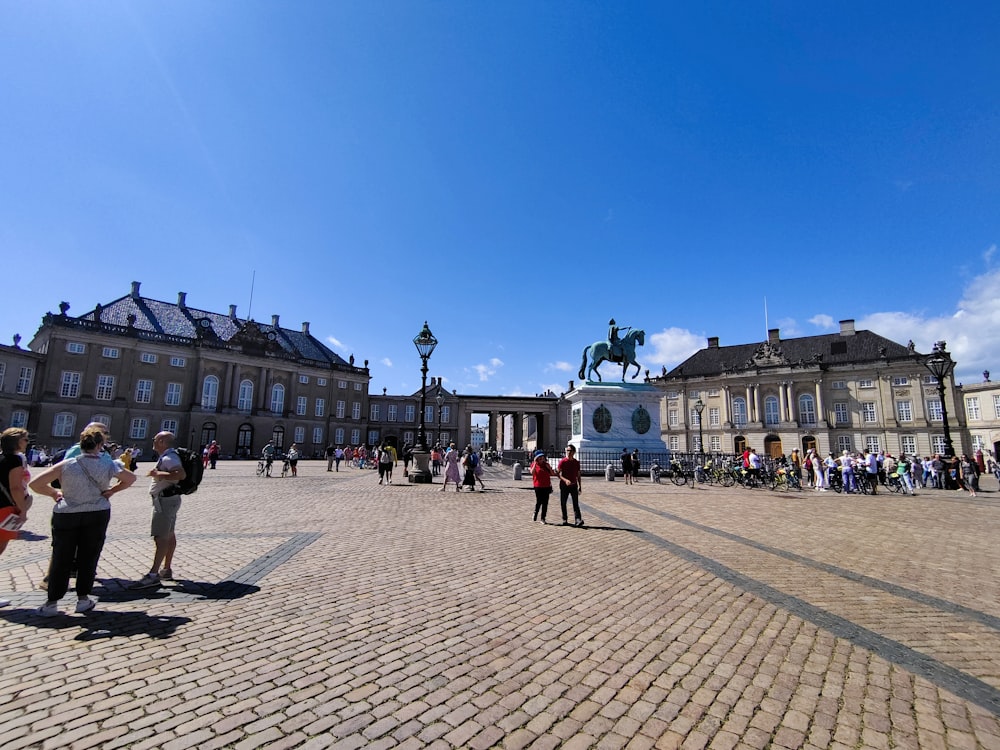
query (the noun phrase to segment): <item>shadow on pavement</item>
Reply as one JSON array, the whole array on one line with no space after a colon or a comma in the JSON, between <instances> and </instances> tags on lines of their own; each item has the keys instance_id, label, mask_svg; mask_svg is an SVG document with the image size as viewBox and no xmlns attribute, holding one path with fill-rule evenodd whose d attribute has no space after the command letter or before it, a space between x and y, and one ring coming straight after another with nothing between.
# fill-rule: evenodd
<instances>
[{"instance_id":1,"label":"shadow on pavement","mask_svg":"<svg viewBox=\"0 0 1000 750\"><path fill-rule=\"evenodd\" d=\"M94 591L101 601L118 603L153 599L160 600L169 598L173 594L180 594L208 600L233 600L259 592L261 587L228 580L214 583L185 580L166 581L157 588L135 589L128 588L132 581L124 581L120 579L104 579Z\"/></svg>"},{"instance_id":2,"label":"shadow on pavement","mask_svg":"<svg viewBox=\"0 0 1000 750\"><path fill-rule=\"evenodd\" d=\"M32 609L0 610L0 618L9 622L35 627L39 629L60 630L71 628L81 628L82 632L75 636L75 640L84 641L142 634L158 639L171 637L179 626L190 622L190 618L170 616L152 616L140 611L132 612L119 612L94 610L84 615L69 614L65 612L57 616L45 618L36 615Z\"/></svg>"}]
</instances>

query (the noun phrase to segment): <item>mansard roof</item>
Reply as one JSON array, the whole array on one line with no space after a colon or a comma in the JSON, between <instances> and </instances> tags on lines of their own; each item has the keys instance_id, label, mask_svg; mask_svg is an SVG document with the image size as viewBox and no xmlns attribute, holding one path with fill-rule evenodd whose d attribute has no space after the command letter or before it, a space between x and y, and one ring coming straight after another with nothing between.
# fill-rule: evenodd
<instances>
[{"instance_id":1,"label":"mansard roof","mask_svg":"<svg viewBox=\"0 0 1000 750\"><path fill-rule=\"evenodd\" d=\"M56 323L61 319L68 324L78 321L127 335L130 331L143 338L160 339L180 344L193 345L198 342L258 350L265 353L344 367L354 367L310 334L307 329L298 331L225 314L193 308L185 304L163 302L133 293L96 308L77 318L51 314L47 318Z\"/></svg>"},{"instance_id":2,"label":"mansard roof","mask_svg":"<svg viewBox=\"0 0 1000 750\"><path fill-rule=\"evenodd\" d=\"M823 369L827 367L893 361L912 360L917 354L912 345L904 346L868 330L860 330L849 334L835 333L782 340L775 335L767 341L720 347L716 345L700 350L667 373L664 378L707 377L778 368L810 367Z\"/></svg>"}]
</instances>

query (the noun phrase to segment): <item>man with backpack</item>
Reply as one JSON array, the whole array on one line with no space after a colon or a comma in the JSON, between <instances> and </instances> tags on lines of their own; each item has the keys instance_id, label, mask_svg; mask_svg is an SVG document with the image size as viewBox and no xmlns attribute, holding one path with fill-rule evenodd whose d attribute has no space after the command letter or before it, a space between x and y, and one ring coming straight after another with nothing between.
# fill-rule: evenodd
<instances>
[{"instance_id":1,"label":"man with backpack","mask_svg":"<svg viewBox=\"0 0 1000 750\"><path fill-rule=\"evenodd\" d=\"M163 580L172 580L172 562L177 543L175 531L176 518L181 504L181 494L174 494L176 486L188 476L181 458L174 448L175 436L165 430L154 437L153 448L159 456L156 466L147 473L151 480L150 493L152 498L153 508L151 531L155 547L152 567L146 575L129 587L135 589L158 588Z\"/></svg>"}]
</instances>

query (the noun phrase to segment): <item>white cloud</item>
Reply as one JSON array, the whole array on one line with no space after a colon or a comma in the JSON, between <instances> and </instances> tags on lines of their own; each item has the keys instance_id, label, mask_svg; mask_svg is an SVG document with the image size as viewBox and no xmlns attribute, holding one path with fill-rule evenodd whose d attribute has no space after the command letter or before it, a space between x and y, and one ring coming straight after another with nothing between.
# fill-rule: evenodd
<instances>
[{"instance_id":1,"label":"white cloud","mask_svg":"<svg viewBox=\"0 0 1000 750\"><path fill-rule=\"evenodd\" d=\"M687 358L706 345L705 337L687 330L675 327L671 327L660 332L651 334L648 340L651 351L643 351L643 360L648 364L665 366L669 369Z\"/></svg>"},{"instance_id":2,"label":"white cloud","mask_svg":"<svg viewBox=\"0 0 1000 750\"><path fill-rule=\"evenodd\" d=\"M336 338L332 336L328 336L325 341L335 349L342 351L347 351L347 347L340 341Z\"/></svg>"},{"instance_id":3,"label":"white cloud","mask_svg":"<svg viewBox=\"0 0 1000 750\"><path fill-rule=\"evenodd\" d=\"M817 327L823 329L833 329L835 326L835 322L832 316L825 314L818 314L808 319L808 322Z\"/></svg>"},{"instance_id":4,"label":"white cloud","mask_svg":"<svg viewBox=\"0 0 1000 750\"><path fill-rule=\"evenodd\" d=\"M391 368L393 365L391 358L386 357L379 361L385 366Z\"/></svg>"},{"instance_id":5,"label":"white cloud","mask_svg":"<svg viewBox=\"0 0 1000 750\"><path fill-rule=\"evenodd\" d=\"M560 362L548 363L544 369L545 372L552 371L570 372L575 369L573 365L567 362L559 361Z\"/></svg>"},{"instance_id":6,"label":"white cloud","mask_svg":"<svg viewBox=\"0 0 1000 750\"><path fill-rule=\"evenodd\" d=\"M993 259L996 254L997 250L997 246L994 242L983 254L983 260L987 265L991 264Z\"/></svg>"},{"instance_id":7,"label":"white cloud","mask_svg":"<svg viewBox=\"0 0 1000 750\"><path fill-rule=\"evenodd\" d=\"M794 318L782 318L774 322L773 326L778 328L782 337L785 338L790 338L802 335L802 331L797 322Z\"/></svg>"},{"instance_id":8,"label":"white cloud","mask_svg":"<svg viewBox=\"0 0 1000 750\"><path fill-rule=\"evenodd\" d=\"M983 369L1000 370L1000 302L995 291L1000 283L1000 270L992 270L974 278L967 286L954 312L935 316L926 316L919 312L878 312L856 320L856 328L869 330L903 344L912 339L918 351L929 354L935 341L944 340L956 363L955 382L980 382Z\"/></svg>"},{"instance_id":9,"label":"white cloud","mask_svg":"<svg viewBox=\"0 0 1000 750\"><path fill-rule=\"evenodd\" d=\"M485 382L495 375L498 369L503 366L504 363L498 358L491 358L487 364L478 364L470 368L477 373L480 382Z\"/></svg>"}]
</instances>

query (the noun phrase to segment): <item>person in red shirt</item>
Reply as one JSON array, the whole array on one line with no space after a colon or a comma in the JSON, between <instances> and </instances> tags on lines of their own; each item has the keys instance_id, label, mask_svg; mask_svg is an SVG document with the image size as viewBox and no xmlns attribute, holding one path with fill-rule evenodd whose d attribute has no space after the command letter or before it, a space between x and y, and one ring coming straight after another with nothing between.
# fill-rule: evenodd
<instances>
[{"instance_id":1,"label":"person in red shirt","mask_svg":"<svg viewBox=\"0 0 1000 750\"><path fill-rule=\"evenodd\" d=\"M546 516L548 500L552 492L551 477L557 474L548 463L544 452L536 450L531 468L532 480L536 498L536 503L533 521L538 521L540 512L542 522L546 523Z\"/></svg>"},{"instance_id":2,"label":"person in red shirt","mask_svg":"<svg viewBox=\"0 0 1000 750\"><path fill-rule=\"evenodd\" d=\"M572 445L568 445L565 450L566 456L560 460L557 466L557 473L560 479L560 501L563 525L568 525L567 510L567 499L571 496L574 510L574 526L580 527L584 525L579 505L579 493L582 487L580 462L576 459L576 448Z\"/></svg>"}]
</instances>

